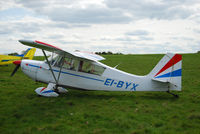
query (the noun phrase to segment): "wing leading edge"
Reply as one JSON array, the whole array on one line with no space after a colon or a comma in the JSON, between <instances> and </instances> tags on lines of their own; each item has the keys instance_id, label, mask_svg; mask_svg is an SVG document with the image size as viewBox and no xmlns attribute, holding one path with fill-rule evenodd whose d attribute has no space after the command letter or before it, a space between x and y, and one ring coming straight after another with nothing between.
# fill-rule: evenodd
<instances>
[{"instance_id":1,"label":"wing leading edge","mask_svg":"<svg viewBox=\"0 0 200 134\"><path fill-rule=\"evenodd\" d=\"M82 60L97 61L104 60L105 58L101 56L97 55L93 53L84 52L78 51L73 52L69 52L54 46L40 41L36 41L24 40L19 40L19 42L25 45L37 48L44 50L45 50L56 53L60 55L64 55L72 58L77 58Z\"/></svg>"}]
</instances>

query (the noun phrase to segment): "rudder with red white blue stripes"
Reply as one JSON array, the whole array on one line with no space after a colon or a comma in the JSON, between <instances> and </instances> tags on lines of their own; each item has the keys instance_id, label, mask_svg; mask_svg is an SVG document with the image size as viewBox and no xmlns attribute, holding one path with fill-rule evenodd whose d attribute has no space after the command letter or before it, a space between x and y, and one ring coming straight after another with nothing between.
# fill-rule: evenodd
<instances>
[{"instance_id":1,"label":"rudder with red white blue stripes","mask_svg":"<svg viewBox=\"0 0 200 134\"><path fill-rule=\"evenodd\" d=\"M181 86L182 68L182 55L178 54L167 53L154 68L149 74L148 76L152 78L153 80L161 82L166 82L170 83L169 86L170 90L176 90L180 91L181 90Z\"/></svg>"}]
</instances>

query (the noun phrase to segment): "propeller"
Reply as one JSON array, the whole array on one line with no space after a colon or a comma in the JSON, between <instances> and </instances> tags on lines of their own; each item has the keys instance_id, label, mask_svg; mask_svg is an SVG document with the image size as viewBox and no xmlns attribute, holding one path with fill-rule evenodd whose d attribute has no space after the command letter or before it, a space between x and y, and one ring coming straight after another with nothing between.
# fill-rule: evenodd
<instances>
[{"instance_id":1,"label":"propeller","mask_svg":"<svg viewBox=\"0 0 200 134\"><path fill-rule=\"evenodd\" d=\"M12 76L16 73L20 66L21 62L21 60L17 60L19 61L15 61L12 63L16 65L16 66L11 75Z\"/></svg>"}]
</instances>

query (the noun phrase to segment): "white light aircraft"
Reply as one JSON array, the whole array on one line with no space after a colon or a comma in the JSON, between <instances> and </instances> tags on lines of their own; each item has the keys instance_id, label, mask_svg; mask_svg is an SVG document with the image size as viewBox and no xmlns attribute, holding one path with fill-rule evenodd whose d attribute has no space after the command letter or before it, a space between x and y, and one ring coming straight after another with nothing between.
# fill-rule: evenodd
<instances>
[{"instance_id":1,"label":"white light aircraft","mask_svg":"<svg viewBox=\"0 0 200 134\"><path fill-rule=\"evenodd\" d=\"M164 91L178 97L178 95L172 93L171 90L181 91L182 63L182 56L178 54L167 53L154 68L150 73L144 76L140 76L127 73L106 65L98 61L105 59L98 55L91 53L77 51L73 52L65 51L64 50L49 44L38 41L19 40L22 44L33 47L41 49L44 55L46 60L44 61L28 60L24 59L21 61L17 61L13 62L18 66L21 66L22 71L33 80L49 84L46 88L44 87L40 87L35 90L36 93L42 96L49 97L57 97L61 93L66 93L67 89L64 88L73 88L87 90L117 91ZM55 55L51 57L47 58L45 50L55 53Z\"/></svg>"}]
</instances>

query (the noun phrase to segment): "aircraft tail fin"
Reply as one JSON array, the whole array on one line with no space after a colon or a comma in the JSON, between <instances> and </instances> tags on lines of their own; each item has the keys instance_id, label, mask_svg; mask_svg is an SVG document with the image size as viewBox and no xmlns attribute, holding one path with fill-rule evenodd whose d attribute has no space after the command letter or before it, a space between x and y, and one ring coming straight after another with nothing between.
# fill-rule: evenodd
<instances>
[{"instance_id":1,"label":"aircraft tail fin","mask_svg":"<svg viewBox=\"0 0 200 134\"><path fill-rule=\"evenodd\" d=\"M181 87L182 69L182 55L178 54L167 53L159 62L154 68L154 69L147 75L152 78L152 80L160 82L169 83L169 90L174 90L181 91Z\"/></svg>"},{"instance_id":2,"label":"aircraft tail fin","mask_svg":"<svg viewBox=\"0 0 200 134\"><path fill-rule=\"evenodd\" d=\"M29 60L33 59L36 49L37 48L28 48L23 55L25 56L23 56L25 60L26 59L31 59Z\"/></svg>"}]
</instances>

